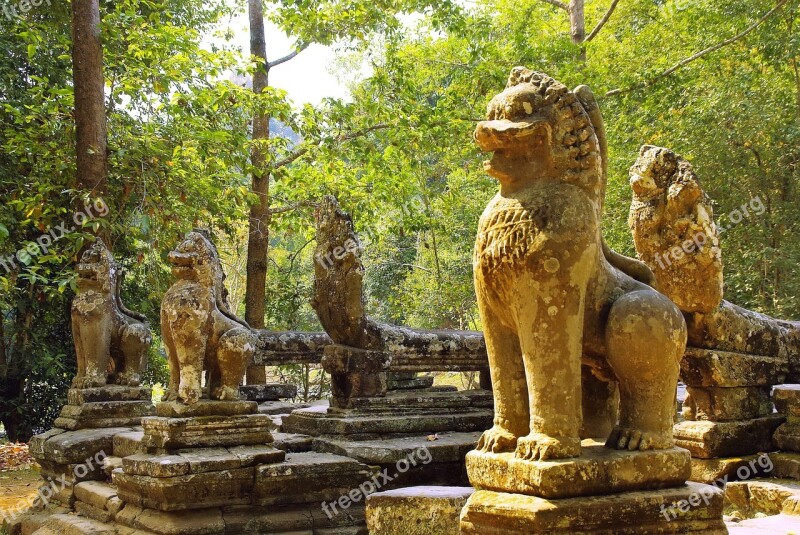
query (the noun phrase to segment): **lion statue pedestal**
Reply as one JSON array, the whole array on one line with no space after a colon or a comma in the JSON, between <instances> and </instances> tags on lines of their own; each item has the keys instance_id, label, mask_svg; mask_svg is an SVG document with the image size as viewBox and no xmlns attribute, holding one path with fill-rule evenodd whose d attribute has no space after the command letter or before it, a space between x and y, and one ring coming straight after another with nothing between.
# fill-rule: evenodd
<instances>
[{"instance_id":1,"label":"lion statue pedestal","mask_svg":"<svg viewBox=\"0 0 800 535\"><path fill-rule=\"evenodd\" d=\"M488 120L478 124L474 137L483 151L495 153L483 168L500 182L500 191L487 207L480 220L474 255L474 278L494 389L495 423L465 460L470 482L476 489L461 514L461 533L486 535L544 533L726 533L722 517L722 491L712 486L685 483L690 474L690 452L674 446L672 431L679 366L686 346L687 328L681 312L670 300L652 288L653 274L643 263L614 254L603 242L600 230L607 169L606 141L601 114L591 91L584 86L573 91L548 76L518 67L513 70L506 90L489 103ZM581 431L602 429L596 411L615 417L605 437L583 437ZM603 402L583 407L583 400L615 395L615 384L619 392L619 417ZM592 383L592 396L581 394L588 367L592 377L612 385L605 390ZM585 417L593 424L582 426Z\"/></svg>"}]
</instances>

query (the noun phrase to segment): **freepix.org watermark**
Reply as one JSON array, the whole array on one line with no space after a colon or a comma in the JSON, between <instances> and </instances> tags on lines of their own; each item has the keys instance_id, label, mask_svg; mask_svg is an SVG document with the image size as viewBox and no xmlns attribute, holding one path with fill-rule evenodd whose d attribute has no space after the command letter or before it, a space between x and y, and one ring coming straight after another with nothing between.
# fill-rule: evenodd
<instances>
[{"instance_id":1,"label":"freepix.org watermark","mask_svg":"<svg viewBox=\"0 0 800 535\"><path fill-rule=\"evenodd\" d=\"M711 242L712 238L701 231L692 236L692 237L664 252L656 254L655 259L661 269L671 266L673 262L678 261L689 255L695 251L701 250L706 244ZM747 203L743 204L729 213L723 223L717 225L718 234L721 236L730 228L737 225L746 219L763 215L766 211L766 207L760 197L754 197Z\"/></svg>"},{"instance_id":2,"label":"freepix.org watermark","mask_svg":"<svg viewBox=\"0 0 800 535\"><path fill-rule=\"evenodd\" d=\"M68 234L83 226L92 220L106 217L109 213L109 208L103 199L98 198L92 202L84 203L84 210L75 212L72 218L73 225L63 222L48 229L34 241L28 242L26 246L11 255L5 256L0 255L0 265L7 273L19 269L20 265L28 265L38 256L47 254L52 246Z\"/></svg>"},{"instance_id":3,"label":"freepix.org watermark","mask_svg":"<svg viewBox=\"0 0 800 535\"><path fill-rule=\"evenodd\" d=\"M709 505L711 498L715 495L715 488L724 489L730 476L727 474L719 478L711 485L704 486L701 491L690 494L688 498L677 501L670 504L661 504L661 513L667 521L671 521L677 518L678 516L687 514L693 507L699 507L701 503ZM756 459L750 460L749 463L739 466L735 474L738 480L745 481L762 474L766 474L772 472L774 466L772 461L767 454L762 454Z\"/></svg>"},{"instance_id":4,"label":"freepix.org watermark","mask_svg":"<svg viewBox=\"0 0 800 535\"><path fill-rule=\"evenodd\" d=\"M29 12L31 9L39 7L43 5L51 6L51 0L20 0L17 2L4 3L2 7L2 12L8 20L12 20L21 16Z\"/></svg>"},{"instance_id":5,"label":"freepix.org watermark","mask_svg":"<svg viewBox=\"0 0 800 535\"><path fill-rule=\"evenodd\" d=\"M11 522L20 515L32 508L38 510L42 509L48 505L53 497L72 483L67 481L67 474L61 474L58 479L51 480L45 485L41 486L38 490L36 495L26 500L19 502L15 507L7 509L0 510L0 520L7 522ZM101 450L93 456L86 459L83 463L75 465L73 469L73 474L76 480L81 480L94 471L103 468L104 461L107 457L107 454Z\"/></svg>"},{"instance_id":6,"label":"freepix.org watermark","mask_svg":"<svg viewBox=\"0 0 800 535\"><path fill-rule=\"evenodd\" d=\"M331 519L364 500L369 495L376 492L413 467L429 464L433 460L430 451L425 447L421 447L411 452L406 458L397 461L395 467L396 471L391 475L386 467L371 479L364 482L358 487L351 490L346 494L331 502L322 502L321 507L324 513Z\"/></svg>"}]
</instances>

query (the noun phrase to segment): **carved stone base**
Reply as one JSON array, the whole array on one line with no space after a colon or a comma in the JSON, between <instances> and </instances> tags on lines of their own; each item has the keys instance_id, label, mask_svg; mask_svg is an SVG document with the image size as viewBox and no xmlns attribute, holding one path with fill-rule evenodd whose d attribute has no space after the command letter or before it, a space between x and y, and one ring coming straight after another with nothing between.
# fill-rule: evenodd
<instances>
[{"instance_id":1,"label":"carved stone base","mask_svg":"<svg viewBox=\"0 0 800 535\"><path fill-rule=\"evenodd\" d=\"M676 445L689 450L693 457L707 459L718 457L730 457L755 454L760 452L771 451L775 449L772 437L775 430L785 419L777 414L765 417L747 420L724 422L698 421L685 421L674 425L674 434Z\"/></svg>"},{"instance_id":2,"label":"carved stone base","mask_svg":"<svg viewBox=\"0 0 800 535\"><path fill-rule=\"evenodd\" d=\"M257 402L233 401L213 401L204 400L192 405L186 405L179 403L163 403L158 405L157 412L163 416L142 418L144 433L143 443L151 453L159 453L183 448L224 447L229 446L264 445L272 443L273 439L270 431L276 427L270 416L257 413L258 407Z\"/></svg>"},{"instance_id":3,"label":"carved stone base","mask_svg":"<svg viewBox=\"0 0 800 535\"><path fill-rule=\"evenodd\" d=\"M110 385L102 387L83 389L72 389L68 391L68 404L63 407L59 416L54 423L55 427L70 430L117 427L126 426L136 426L140 424L141 418L154 414L154 408L151 402L151 389L144 387L130 387L115 385Z\"/></svg>"},{"instance_id":4,"label":"carved stone base","mask_svg":"<svg viewBox=\"0 0 800 535\"><path fill-rule=\"evenodd\" d=\"M164 511L170 511L249 503L253 488L257 465L282 462L285 457L285 453L270 446L241 446L228 448L195 448L162 455L139 454L123 458L123 470L113 472L113 483L123 501L136 505Z\"/></svg>"},{"instance_id":5,"label":"carved stone base","mask_svg":"<svg viewBox=\"0 0 800 535\"><path fill-rule=\"evenodd\" d=\"M542 534L602 535L688 533L721 535L728 533L722 518L723 492L716 487L694 483L685 486L661 490L627 492L619 494L551 500L537 497L480 490L471 496L461 514L460 528L463 535L519 535Z\"/></svg>"},{"instance_id":6,"label":"carved stone base","mask_svg":"<svg viewBox=\"0 0 800 535\"><path fill-rule=\"evenodd\" d=\"M587 446L585 441L581 457L548 461L527 461L516 458L513 453L496 454L473 451L466 455L466 463L469 479L473 486L478 489L537 496L550 499L598 495L634 490L662 489L682 485L691 475L690 455L686 450L679 448L636 452L612 450L595 443Z\"/></svg>"}]
</instances>

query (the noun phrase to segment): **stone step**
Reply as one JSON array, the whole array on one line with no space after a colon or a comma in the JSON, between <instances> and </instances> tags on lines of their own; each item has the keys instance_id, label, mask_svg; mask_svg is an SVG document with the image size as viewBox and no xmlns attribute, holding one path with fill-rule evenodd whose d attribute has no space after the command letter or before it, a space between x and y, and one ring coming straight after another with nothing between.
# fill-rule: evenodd
<instances>
[{"instance_id":1,"label":"stone step","mask_svg":"<svg viewBox=\"0 0 800 535\"><path fill-rule=\"evenodd\" d=\"M774 402L779 413L791 418L794 417L800 417L800 385L796 384L782 384L774 387L773 392Z\"/></svg>"},{"instance_id":2,"label":"stone step","mask_svg":"<svg viewBox=\"0 0 800 535\"><path fill-rule=\"evenodd\" d=\"M258 412L262 414L273 415L288 415L294 410L310 407L312 404L304 403L294 403L283 401L266 401L259 404Z\"/></svg>"},{"instance_id":3,"label":"stone step","mask_svg":"<svg viewBox=\"0 0 800 535\"><path fill-rule=\"evenodd\" d=\"M389 414L378 414L370 416L340 416L329 413L326 407L314 407L298 410L283 418L282 431L314 436L327 435L350 435L350 439L361 439L368 440L390 434L397 436L431 434L439 432L461 432L482 431L492 426L493 412L489 409L467 412L452 410L437 414L415 414L411 411L395 411Z\"/></svg>"},{"instance_id":4,"label":"stone step","mask_svg":"<svg viewBox=\"0 0 800 535\"><path fill-rule=\"evenodd\" d=\"M30 453L37 461L42 460L64 465L84 463L89 459L95 459L101 452L103 457L111 455L113 451L113 439L115 435L132 431L132 427L116 427L101 429L85 429L74 431L66 431L62 429L53 429L43 434L37 435L32 438L29 444Z\"/></svg>"},{"instance_id":5,"label":"stone step","mask_svg":"<svg viewBox=\"0 0 800 535\"><path fill-rule=\"evenodd\" d=\"M260 466L256 468L255 483L253 489L253 504L261 506L271 506L314 502L335 501L373 479L375 473L370 467L347 457L325 453L306 452L286 455L286 460L282 463ZM361 506L364 497L362 492ZM353 502L360 503L354 498Z\"/></svg>"},{"instance_id":6,"label":"stone step","mask_svg":"<svg viewBox=\"0 0 800 535\"><path fill-rule=\"evenodd\" d=\"M349 401L348 409L333 409L334 414L350 414L354 416L379 413L383 412L391 414L400 411L435 413L446 412L450 409L458 409L477 408L484 409L493 407L493 397L491 392L483 390L461 391L429 391L393 391L382 397L376 397L354 398Z\"/></svg>"},{"instance_id":7,"label":"stone step","mask_svg":"<svg viewBox=\"0 0 800 535\"><path fill-rule=\"evenodd\" d=\"M113 525L86 518L72 514L55 514L50 517L43 527L36 531L33 535L48 535L52 534L67 535L118 535L118 531Z\"/></svg>"},{"instance_id":8,"label":"stone step","mask_svg":"<svg viewBox=\"0 0 800 535\"><path fill-rule=\"evenodd\" d=\"M114 516L121 510L124 504L119 498L117 494L117 490L110 484L106 482L96 481L78 483L74 489L74 494L77 501L81 502L107 512Z\"/></svg>"},{"instance_id":9,"label":"stone step","mask_svg":"<svg viewBox=\"0 0 800 535\"><path fill-rule=\"evenodd\" d=\"M371 494L367 499L366 517L369 535L459 535L459 517L465 504L474 491L472 487L417 486Z\"/></svg>"},{"instance_id":10,"label":"stone step","mask_svg":"<svg viewBox=\"0 0 800 535\"><path fill-rule=\"evenodd\" d=\"M750 518L754 517L758 514L773 515L793 511L794 506L800 498L800 483L794 480L776 479L752 479L754 480L731 482L725 488L725 495L726 503L735 508L743 517ZM794 498L792 502L787 504L788 500ZM788 506L788 511L783 510Z\"/></svg>"},{"instance_id":11,"label":"stone step","mask_svg":"<svg viewBox=\"0 0 800 535\"><path fill-rule=\"evenodd\" d=\"M123 433L119 433L113 437L113 455L117 457L125 457L139 453L146 453L146 448L144 441L144 433L143 429L139 428L138 429Z\"/></svg>"},{"instance_id":12,"label":"stone step","mask_svg":"<svg viewBox=\"0 0 800 535\"><path fill-rule=\"evenodd\" d=\"M314 438L307 435L288 433L275 432L273 435L274 441L273 446L288 453L296 453L312 451Z\"/></svg>"},{"instance_id":13,"label":"stone step","mask_svg":"<svg viewBox=\"0 0 800 535\"><path fill-rule=\"evenodd\" d=\"M475 448L482 432L468 432L466 433L443 433L413 437L405 437L364 441L351 441L333 437L321 437L314 440L314 450L346 456L367 464L394 464L420 452L424 450L426 459L419 460L436 463L453 462L463 463L467 453Z\"/></svg>"}]
</instances>

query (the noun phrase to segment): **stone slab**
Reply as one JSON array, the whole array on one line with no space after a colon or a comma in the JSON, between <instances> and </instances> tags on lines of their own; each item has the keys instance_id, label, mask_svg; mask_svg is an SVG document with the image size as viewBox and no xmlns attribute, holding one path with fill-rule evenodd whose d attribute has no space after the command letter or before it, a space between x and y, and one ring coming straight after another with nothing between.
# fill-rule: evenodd
<instances>
[{"instance_id":1,"label":"stone slab","mask_svg":"<svg viewBox=\"0 0 800 535\"><path fill-rule=\"evenodd\" d=\"M105 523L113 523L113 517L109 512L86 503L78 501L76 501L74 505L75 511L79 516Z\"/></svg>"},{"instance_id":2,"label":"stone slab","mask_svg":"<svg viewBox=\"0 0 800 535\"><path fill-rule=\"evenodd\" d=\"M800 418L800 385L794 384L777 385L773 390L773 397L776 408L778 412L790 418Z\"/></svg>"},{"instance_id":3,"label":"stone slab","mask_svg":"<svg viewBox=\"0 0 800 535\"><path fill-rule=\"evenodd\" d=\"M412 372L412 377L408 377L398 378L394 376L397 374L393 374L389 377L388 384L388 388L391 390L404 390L428 388L434 385L434 376L426 375L414 377Z\"/></svg>"},{"instance_id":4,"label":"stone slab","mask_svg":"<svg viewBox=\"0 0 800 535\"><path fill-rule=\"evenodd\" d=\"M754 479L754 480L731 482L725 487L725 499L727 504L734 508L745 517L753 517L758 514L767 515L773 515L780 514L784 508L785 502L790 498L800 498L800 483L795 480L769 479Z\"/></svg>"},{"instance_id":5,"label":"stone slab","mask_svg":"<svg viewBox=\"0 0 800 535\"><path fill-rule=\"evenodd\" d=\"M482 433L477 431L469 433L441 433L430 436L405 437L364 441L352 441L331 437L322 437L314 440L314 450L346 456L367 464L393 464L422 452L426 461L435 463L450 462L463 462L467 453L474 449Z\"/></svg>"},{"instance_id":6,"label":"stone slab","mask_svg":"<svg viewBox=\"0 0 800 535\"><path fill-rule=\"evenodd\" d=\"M336 455L308 452L287 455L284 463L261 465L256 468L256 479L253 491L253 504L261 506L268 506L337 500L362 484L371 481L375 474L369 467L352 459Z\"/></svg>"},{"instance_id":7,"label":"stone slab","mask_svg":"<svg viewBox=\"0 0 800 535\"><path fill-rule=\"evenodd\" d=\"M196 447L207 447L268 444L272 442L270 430L275 428L270 415L250 414L235 416L201 416L181 418L151 417L143 418L144 442L148 449L178 449Z\"/></svg>"},{"instance_id":8,"label":"stone slab","mask_svg":"<svg viewBox=\"0 0 800 535\"><path fill-rule=\"evenodd\" d=\"M258 412L262 414L275 415L287 415L297 409L306 408L311 406L311 404L305 403L295 403L284 401L267 401L259 404Z\"/></svg>"},{"instance_id":9,"label":"stone slab","mask_svg":"<svg viewBox=\"0 0 800 535\"><path fill-rule=\"evenodd\" d=\"M178 402L163 402L156 405L156 415L160 417L173 418L180 418L214 416L233 416L254 414L258 412L258 406L256 402L252 401L221 401L202 399L196 403L189 405Z\"/></svg>"},{"instance_id":10,"label":"stone slab","mask_svg":"<svg viewBox=\"0 0 800 535\"><path fill-rule=\"evenodd\" d=\"M118 427L134 427L140 425L142 417L127 417L105 418L76 418L59 417L54 420L54 424L65 430L98 429Z\"/></svg>"},{"instance_id":11,"label":"stone slab","mask_svg":"<svg viewBox=\"0 0 800 535\"><path fill-rule=\"evenodd\" d=\"M107 401L86 403L79 405L66 405L61 409L60 417L64 418L81 419L95 419L132 418L153 415L155 412L155 408L149 400L135 400L133 401Z\"/></svg>"},{"instance_id":12,"label":"stone slab","mask_svg":"<svg viewBox=\"0 0 800 535\"><path fill-rule=\"evenodd\" d=\"M76 464L85 463L87 459L94 458L101 452L108 456L113 452L113 437L117 434L132 431L130 427L119 427L115 428L95 429L85 429L73 431L66 431L60 430L56 433L40 435L32 440L34 446L31 450L31 454L38 460L40 459L60 464Z\"/></svg>"},{"instance_id":13,"label":"stone slab","mask_svg":"<svg viewBox=\"0 0 800 535\"><path fill-rule=\"evenodd\" d=\"M774 434L773 438L775 443L781 450L795 452L800 452L800 423L788 422L778 427Z\"/></svg>"},{"instance_id":14,"label":"stone slab","mask_svg":"<svg viewBox=\"0 0 800 535\"><path fill-rule=\"evenodd\" d=\"M45 460L38 461L42 478L48 481L53 481L57 483L65 482L71 485L83 481L99 480L104 479L105 475L103 468L103 459L97 461L92 458L90 462L86 462L74 464L61 464L55 463Z\"/></svg>"},{"instance_id":15,"label":"stone slab","mask_svg":"<svg viewBox=\"0 0 800 535\"><path fill-rule=\"evenodd\" d=\"M687 385L697 387L731 387L754 386L769 386L782 383L788 371L788 364L782 359L778 358L695 348L689 347L686 351L681 363L681 378Z\"/></svg>"},{"instance_id":16,"label":"stone slab","mask_svg":"<svg viewBox=\"0 0 800 535\"><path fill-rule=\"evenodd\" d=\"M273 401L297 397L297 388L295 385L279 383L269 383L271 384L247 385L240 387L240 393L245 400L258 402Z\"/></svg>"},{"instance_id":17,"label":"stone slab","mask_svg":"<svg viewBox=\"0 0 800 535\"><path fill-rule=\"evenodd\" d=\"M776 428L786 420L780 415L774 415L755 419L727 422L693 421L686 421L676 424L673 431L676 445L689 450L693 457L708 459L718 457L731 457L772 451L776 449L773 443L772 436Z\"/></svg>"},{"instance_id":18,"label":"stone slab","mask_svg":"<svg viewBox=\"0 0 800 535\"><path fill-rule=\"evenodd\" d=\"M359 416L385 413L390 414L395 414L399 411L418 414L431 413L446 413L451 410L459 410L464 413L467 408L485 409L493 407L493 397L491 392L483 390L457 391L438 391L424 390L422 391L400 391L390 392L381 397L375 397L353 398L349 399L346 408L340 408L332 407L329 412L335 415L349 415L355 417Z\"/></svg>"},{"instance_id":19,"label":"stone slab","mask_svg":"<svg viewBox=\"0 0 800 535\"><path fill-rule=\"evenodd\" d=\"M93 506L99 509L106 510L110 499L117 497L117 492L111 485L105 482L95 481L77 483L74 490L76 499L80 501Z\"/></svg>"},{"instance_id":20,"label":"stone slab","mask_svg":"<svg viewBox=\"0 0 800 535\"><path fill-rule=\"evenodd\" d=\"M723 493L716 487L694 483L682 487L659 490L628 492L620 494L552 500L518 494L510 494L481 490L474 493L469 499L461 515L460 524L461 533L465 535L526 535L535 534L610 535L685 533L719 535L727 533L722 517Z\"/></svg>"},{"instance_id":21,"label":"stone slab","mask_svg":"<svg viewBox=\"0 0 800 535\"><path fill-rule=\"evenodd\" d=\"M771 473L770 466L775 462L768 462L772 456L765 457L766 454L759 454L735 457L704 459L692 458L692 466L691 481L702 483L723 485L727 482L754 477L766 476Z\"/></svg>"},{"instance_id":22,"label":"stone slab","mask_svg":"<svg viewBox=\"0 0 800 535\"><path fill-rule=\"evenodd\" d=\"M143 509L137 506L127 504L117 517L117 523L133 528L145 530L163 535L220 535L226 532L226 528L221 509L215 508L187 511L166 512L149 509Z\"/></svg>"},{"instance_id":23,"label":"stone slab","mask_svg":"<svg viewBox=\"0 0 800 535\"><path fill-rule=\"evenodd\" d=\"M282 462L286 455L284 451L270 446L238 446L227 448L195 448L176 451L166 455L136 454L123 459L123 468L126 474L156 477L169 477L244 468L258 464L265 464Z\"/></svg>"},{"instance_id":24,"label":"stone slab","mask_svg":"<svg viewBox=\"0 0 800 535\"><path fill-rule=\"evenodd\" d=\"M420 486L393 490L372 494L367 498L366 519L370 535L459 535L459 518L462 510L468 499L474 492L473 487L452 487Z\"/></svg>"},{"instance_id":25,"label":"stone slab","mask_svg":"<svg viewBox=\"0 0 800 535\"><path fill-rule=\"evenodd\" d=\"M682 485L691 476L691 461L689 452L680 448L673 448L665 450L630 451L612 450L598 444L583 446L581 456L576 458L544 461L527 461L516 458L514 453L488 453L473 451L466 455L466 465L470 483L477 489L537 496L550 499L608 494L636 490L660 489Z\"/></svg>"},{"instance_id":26,"label":"stone slab","mask_svg":"<svg viewBox=\"0 0 800 535\"><path fill-rule=\"evenodd\" d=\"M81 405L85 403L116 401L134 401L139 400L146 401L150 401L152 397L152 390L147 387L132 387L117 385L106 385L108 386L82 389L70 389L67 394L68 405Z\"/></svg>"},{"instance_id":27,"label":"stone slab","mask_svg":"<svg viewBox=\"0 0 800 535\"><path fill-rule=\"evenodd\" d=\"M235 506L224 507L223 514L225 524L230 533L273 534L299 533L304 535L332 533L355 533L359 535L367 535L365 520L365 510L363 504L356 504L345 510L341 510L324 512L319 502L277 507Z\"/></svg>"},{"instance_id":28,"label":"stone slab","mask_svg":"<svg viewBox=\"0 0 800 535\"><path fill-rule=\"evenodd\" d=\"M462 412L454 410L439 414L416 414L396 411L392 414L379 414L372 416L340 416L329 414L327 407L315 406L294 411L283 419L283 431L314 436L327 435L351 435L355 438L362 439L376 438L384 434L431 434L439 432L461 432L482 431L492 426L492 410L476 410L472 412Z\"/></svg>"},{"instance_id":29,"label":"stone slab","mask_svg":"<svg viewBox=\"0 0 800 535\"><path fill-rule=\"evenodd\" d=\"M773 409L769 386L743 387L712 387L706 388L688 386L687 391L688 395L683 405L683 417L690 420L727 421L752 419L772 415Z\"/></svg>"},{"instance_id":30,"label":"stone slab","mask_svg":"<svg viewBox=\"0 0 800 535\"><path fill-rule=\"evenodd\" d=\"M254 467L199 473L192 473L171 477L154 477L114 471L112 481L118 491L118 495L124 502L146 508L164 511L174 511L215 507L227 505L246 504L250 503L254 480Z\"/></svg>"},{"instance_id":31,"label":"stone slab","mask_svg":"<svg viewBox=\"0 0 800 535\"><path fill-rule=\"evenodd\" d=\"M74 515L64 514L56 514L51 516L42 528L36 532L37 534L42 530L51 530L45 533L51 533L63 535L117 535L117 529L112 525Z\"/></svg>"},{"instance_id":32,"label":"stone slab","mask_svg":"<svg viewBox=\"0 0 800 535\"><path fill-rule=\"evenodd\" d=\"M777 452L768 454L773 465L772 476L779 478L785 478L797 480L800 480L800 454L785 452Z\"/></svg>"},{"instance_id":33,"label":"stone slab","mask_svg":"<svg viewBox=\"0 0 800 535\"><path fill-rule=\"evenodd\" d=\"M273 434L274 441L273 446L288 453L296 453L312 451L313 447L314 438L307 435L288 433L281 433L277 432Z\"/></svg>"},{"instance_id":34,"label":"stone slab","mask_svg":"<svg viewBox=\"0 0 800 535\"><path fill-rule=\"evenodd\" d=\"M128 432L116 434L113 438L113 455L119 457L125 457L139 453L146 453L146 447L143 442L144 438L144 434L143 430L133 430Z\"/></svg>"}]
</instances>

